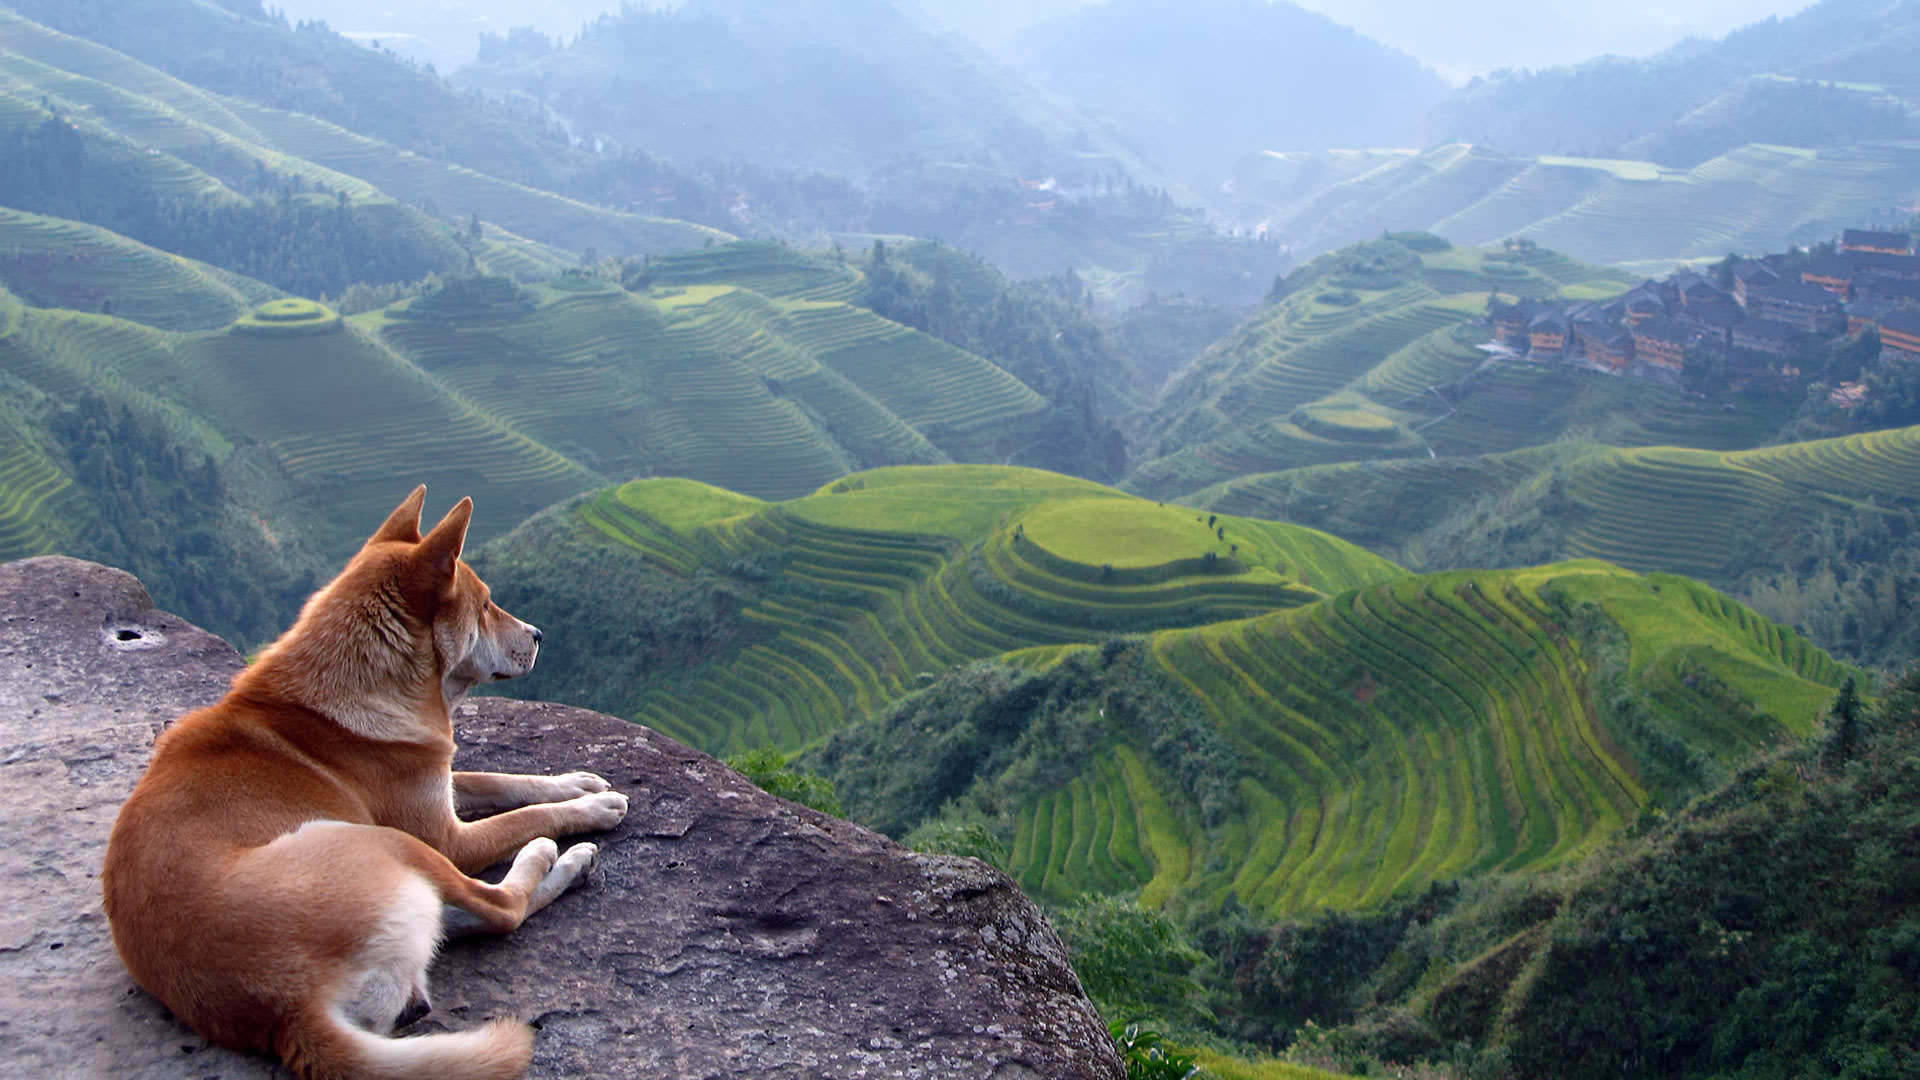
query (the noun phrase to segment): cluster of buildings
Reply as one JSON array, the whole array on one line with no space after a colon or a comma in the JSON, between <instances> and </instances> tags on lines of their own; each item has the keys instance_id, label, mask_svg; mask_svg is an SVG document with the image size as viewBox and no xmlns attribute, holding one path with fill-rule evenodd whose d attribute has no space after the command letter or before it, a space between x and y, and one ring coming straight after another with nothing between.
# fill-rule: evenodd
<instances>
[{"instance_id":1,"label":"cluster of buildings","mask_svg":"<svg viewBox=\"0 0 1920 1080\"><path fill-rule=\"evenodd\" d=\"M1588 302L1543 301L1495 302L1489 310L1496 340L1512 352L1539 362L1568 362L1641 377L1677 379L1689 355L1723 359L1735 377L1798 376L1790 361L1809 344L1877 326L1884 354L1920 362L1920 254L1914 254L1912 234L1904 231L1846 230L1832 254L1795 254L1740 260L1731 267L1730 288L1691 269L1660 281L1649 280L1613 300Z\"/></svg>"}]
</instances>

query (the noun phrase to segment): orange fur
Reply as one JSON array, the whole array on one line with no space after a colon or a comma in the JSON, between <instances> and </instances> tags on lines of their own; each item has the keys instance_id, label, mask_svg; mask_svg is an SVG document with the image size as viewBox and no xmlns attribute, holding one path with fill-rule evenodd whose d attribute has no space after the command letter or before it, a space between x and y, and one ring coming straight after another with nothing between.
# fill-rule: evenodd
<instances>
[{"instance_id":1,"label":"orange fur","mask_svg":"<svg viewBox=\"0 0 1920 1080\"><path fill-rule=\"evenodd\" d=\"M386 1037L396 1019L425 1000L425 968L445 933L440 904L456 910L462 928L507 933L577 879L592 860L593 845L577 845L562 857L548 838L611 827L624 815L627 801L590 773L541 778L453 773L452 706L476 683L526 674L538 654L539 632L491 603L489 589L460 557L473 506L463 499L428 536L419 532L424 486L402 503L335 580L311 597L294 626L235 679L225 699L181 719L157 741L152 762L116 820L101 881L115 946L136 980L200 1033L223 1046L278 1053L298 1075L309 1078L518 1077L531 1059L531 1031L518 1022L498 1022L473 1031L400 1039ZM469 876L516 853L512 871L496 886ZM502 813L465 823L456 814L456 797Z\"/></svg>"}]
</instances>

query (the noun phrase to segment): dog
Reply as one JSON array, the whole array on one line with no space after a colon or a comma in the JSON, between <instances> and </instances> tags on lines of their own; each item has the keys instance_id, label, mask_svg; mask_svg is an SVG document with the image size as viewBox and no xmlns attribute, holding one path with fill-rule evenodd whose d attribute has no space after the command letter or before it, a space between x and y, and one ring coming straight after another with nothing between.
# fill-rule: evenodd
<instances>
[{"instance_id":1,"label":"dog","mask_svg":"<svg viewBox=\"0 0 1920 1080\"><path fill-rule=\"evenodd\" d=\"M428 1013L427 970L446 936L510 932L581 879L595 861L596 845L579 842L561 853L553 838L613 828L627 813L629 800L592 772L537 776L453 772L452 708L474 685L526 675L534 666L543 634L492 603L489 589L461 557L472 513L472 499L462 499L428 535L420 534L423 485L397 507L340 574L307 602L294 625L237 677L222 701L183 717L157 740L150 766L117 816L101 877L115 947L135 980L208 1040L235 1049L276 1053L296 1075L312 1080L521 1077L531 1061L533 1035L526 1023L503 1019L466 1031L394 1039L391 1033ZM471 876L511 855L511 868L498 885Z\"/></svg>"}]
</instances>

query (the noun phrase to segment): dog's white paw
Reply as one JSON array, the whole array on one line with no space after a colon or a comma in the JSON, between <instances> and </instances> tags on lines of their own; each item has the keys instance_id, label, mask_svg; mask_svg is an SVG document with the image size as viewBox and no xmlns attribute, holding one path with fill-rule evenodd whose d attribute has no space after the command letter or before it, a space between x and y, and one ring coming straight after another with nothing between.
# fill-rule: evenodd
<instances>
[{"instance_id":1,"label":"dog's white paw","mask_svg":"<svg viewBox=\"0 0 1920 1080\"><path fill-rule=\"evenodd\" d=\"M570 847L561 855L548 873L541 879L529 898L529 911L537 911L549 904L560 895L584 880L597 862L598 846L591 843L580 843Z\"/></svg>"},{"instance_id":2,"label":"dog's white paw","mask_svg":"<svg viewBox=\"0 0 1920 1080\"><path fill-rule=\"evenodd\" d=\"M514 856L513 872L521 872L523 867L529 870L535 881L548 874L559 859L558 845L552 838L540 837L526 843Z\"/></svg>"},{"instance_id":3,"label":"dog's white paw","mask_svg":"<svg viewBox=\"0 0 1920 1080\"><path fill-rule=\"evenodd\" d=\"M584 770L549 778L556 786L556 796L552 801L562 801L584 795L608 791L611 787L610 783L599 775Z\"/></svg>"},{"instance_id":4,"label":"dog's white paw","mask_svg":"<svg viewBox=\"0 0 1920 1080\"><path fill-rule=\"evenodd\" d=\"M611 790L579 796L570 802L581 811L582 831L604 831L616 827L627 815L629 804L628 796Z\"/></svg>"}]
</instances>

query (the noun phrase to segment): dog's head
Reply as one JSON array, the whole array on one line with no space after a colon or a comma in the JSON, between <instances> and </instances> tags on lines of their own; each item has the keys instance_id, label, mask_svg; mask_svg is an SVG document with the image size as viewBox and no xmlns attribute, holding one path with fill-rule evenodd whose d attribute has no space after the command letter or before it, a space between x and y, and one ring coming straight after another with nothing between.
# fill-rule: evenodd
<instances>
[{"instance_id":1,"label":"dog's head","mask_svg":"<svg viewBox=\"0 0 1920 1080\"><path fill-rule=\"evenodd\" d=\"M423 484L401 503L366 543L361 559L384 564L400 595L393 597L429 628L434 662L447 703L455 702L474 685L523 676L534 668L542 638L541 630L513 616L492 601L490 589L461 557L473 510L470 497L455 505L429 534L422 535L419 521L426 491Z\"/></svg>"}]
</instances>

